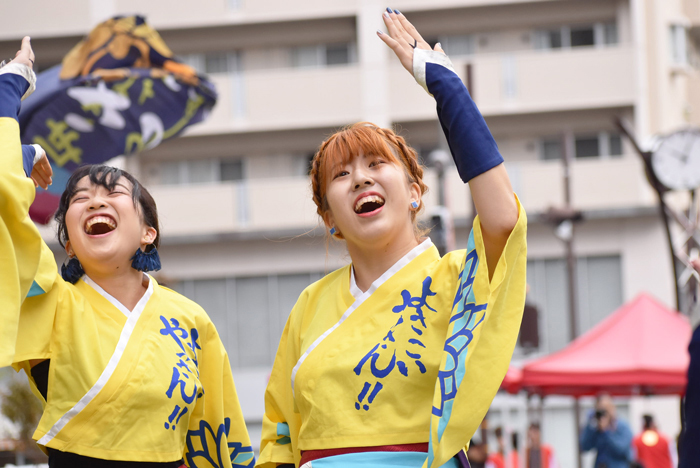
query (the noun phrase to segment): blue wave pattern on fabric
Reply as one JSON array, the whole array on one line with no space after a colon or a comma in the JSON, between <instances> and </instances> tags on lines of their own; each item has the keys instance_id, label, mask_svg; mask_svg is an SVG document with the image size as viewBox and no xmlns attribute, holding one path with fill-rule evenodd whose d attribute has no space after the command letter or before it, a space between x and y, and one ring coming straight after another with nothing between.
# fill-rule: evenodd
<instances>
[{"instance_id":1,"label":"blue wave pattern on fabric","mask_svg":"<svg viewBox=\"0 0 700 468\"><path fill-rule=\"evenodd\" d=\"M227 450L232 466L252 467L256 463L252 446L244 446L240 443L226 441L230 430L230 418L225 418L215 431L207 421L201 420L198 430L189 430L187 437L187 467L192 468L222 468L226 466L222 455Z\"/></svg>"},{"instance_id":2,"label":"blue wave pattern on fabric","mask_svg":"<svg viewBox=\"0 0 700 468\"><path fill-rule=\"evenodd\" d=\"M380 380L386 377L396 370L405 377L409 377L409 368L406 364L412 361L418 371L423 375L427 369L422 361L422 349L427 348L420 339L427 327L424 308L434 313L438 312L427 303L428 298L437 294L430 289L433 279L428 275L422 282L420 295L414 297L407 289L400 291L401 303L392 308L392 312L400 315L395 325L391 327L381 342L376 344L359 362L353 370L359 377L364 366L369 362L370 373L377 381L365 381L355 403L356 410L368 411L379 393L383 389L383 385ZM399 327L404 328L410 326L413 338L408 339L406 344L400 344L404 351L397 356L397 346L394 334ZM388 363L383 369L377 365L379 359L383 356L385 361L390 352L391 356Z\"/></svg>"},{"instance_id":3,"label":"blue wave pattern on fabric","mask_svg":"<svg viewBox=\"0 0 700 468\"><path fill-rule=\"evenodd\" d=\"M466 356L469 350L469 346L473 338L473 332L484 320L488 303L477 304L473 289L473 284L479 264L479 260L475 246L473 230L470 234L464 267L459 276L460 283L454 300L450 323L453 327L450 336L446 339L445 348L447 359L445 370L438 373L441 392L440 407L433 407L432 413L440 418L438 425L438 439L439 441L450 419L454 401L465 374ZM430 443L431 447L428 453L430 467L432 463L433 453L432 446L433 442L431 434Z\"/></svg>"}]
</instances>

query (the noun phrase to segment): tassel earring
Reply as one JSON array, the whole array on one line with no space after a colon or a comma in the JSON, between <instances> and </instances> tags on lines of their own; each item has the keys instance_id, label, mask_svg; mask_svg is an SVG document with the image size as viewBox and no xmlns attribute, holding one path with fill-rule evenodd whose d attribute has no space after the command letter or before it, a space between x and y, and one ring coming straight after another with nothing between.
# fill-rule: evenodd
<instances>
[{"instance_id":1,"label":"tassel earring","mask_svg":"<svg viewBox=\"0 0 700 468\"><path fill-rule=\"evenodd\" d=\"M139 248L131 258L132 262L131 266L135 269L144 272L161 270L161 262L156 247L151 244L151 248L149 252L144 252Z\"/></svg>"},{"instance_id":2,"label":"tassel earring","mask_svg":"<svg viewBox=\"0 0 700 468\"><path fill-rule=\"evenodd\" d=\"M71 257L68 261L63 263L61 267L61 275L64 280L74 285L85 273L82 266L77 258L78 257Z\"/></svg>"}]
</instances>

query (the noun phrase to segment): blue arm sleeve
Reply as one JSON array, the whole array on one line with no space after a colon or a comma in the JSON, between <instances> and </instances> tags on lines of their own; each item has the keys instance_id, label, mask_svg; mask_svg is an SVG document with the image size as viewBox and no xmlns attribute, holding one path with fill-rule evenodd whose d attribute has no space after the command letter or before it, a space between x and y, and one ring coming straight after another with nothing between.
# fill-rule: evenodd
<instances>
[{"instance_id":1,"label":"blue arm sleeve","mask_svg":"<svg viewBox=\"0 0 700 468\"><path fill-rule=\"evenodd\" d=\"M603 437L610 454L621 460L628 460L631 455L632 432L623 422L618 421L617 429L605 431L601 436Z\"/></svg>"},{"instance_id":2,"label":"blue arm sleeve","mask_svg":"<svg viewBox=\"0 0 700 468\"><path fill-rule=\"evenodd\" d=\"M22 145L23 166L25 174L28 178L33 170L34 158L36 154L36 149L31 145Z\"/></svg>"},{"instance_id":3,"label":"blue arm sleeve","mask_svg":"<svg viewBox=\"0 0 700 468\"><path fill-rule=\"evenodd\" d=\"M4 73L0 75L0 117L10 117L17 121L21 103L21 99L24 94L29 88L30 84L24 77L13 73Z\"/></svg>"},{"instance_id":4,"label":"blue arm sleeve","mask_svg":"<svg viewBox=\"0 0 700 468\"><path fill-rule=\"evenodd\" d=\"M598 436L598 432L596 428L589 422L585 427L582 435L580 443L582 451L587 451L595 448Z\"/></svg>"},{"instance_id":5,"label":"blue arm sleeve","mask_svg":"<svg viewBox=\"0 0 700 468\"><path fill-rule=\"evenodd\" d=\"M465 183L484 172L502 163L504 159L499 152L497 145L484 119L460 78L451 70L439 64L427 62L425 66L426 82L427 88L436 100L438 117L446 137L460 176Z\"/></svg>"}]
</instances>

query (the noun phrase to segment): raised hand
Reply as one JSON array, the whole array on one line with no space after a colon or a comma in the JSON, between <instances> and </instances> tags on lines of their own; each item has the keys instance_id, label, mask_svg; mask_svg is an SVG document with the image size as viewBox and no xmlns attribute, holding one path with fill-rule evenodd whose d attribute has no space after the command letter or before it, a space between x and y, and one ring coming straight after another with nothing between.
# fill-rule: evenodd
<instances>
[{"instance_id":1,"label":"raised hand","mask_svg":"<svg viewBox=\"0 0 700 468\"><path fill-rule=\"evenodd\" d=\"M385 44L392 49L406 70L413 75L413 49L418 48L428 50L433 50L444 53L439 43L432 49L429 44L425 41L415 28L400 11L387 8L383 15L383 20L387 28L387 34L377 30L378 35Z\"/></svg>"},{"instance_id":2,"label":"raised hand","mask_svg":"<svg viewBox=\"0 0 700 468\"><path fill-rule=\"evenodd\" d=\"M33 67L35 56L31 46L30 37L26 36L22 39L21 48L16 53L14 58L10 63L18 63L27 65L31 70Z\"/></svg>"},{"instance_id":3,"label":"raised hand","mask_svg":"<svg viewBox=\"0 0 700 468\"><path fill-rule=\"evenodd\" d=\"M47 189L52 183L52 170L45 151L39 145L35 145L37 152L41 149L42 155L38 161L34 164L31 177L36 186L40 186L44 189Z\"/></svg>"}]
</instances>

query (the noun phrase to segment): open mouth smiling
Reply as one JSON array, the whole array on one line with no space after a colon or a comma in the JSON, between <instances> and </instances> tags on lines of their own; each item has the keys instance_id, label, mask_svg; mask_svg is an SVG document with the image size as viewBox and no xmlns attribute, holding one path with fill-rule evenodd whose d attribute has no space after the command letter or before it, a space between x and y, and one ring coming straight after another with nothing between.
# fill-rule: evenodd
<instances>
[{"instance_id":1,"label":"open mouth smiling","mask_svg":"<svg viewBox=\"0 0 700 468\"><path fill-rule=\"evenodd\" d=\"M117 225L116 221L110 216L104 215L97 215L87 220L84 227L84 230L86 234L93 236L106 234L116 229Z\"/></svg>"},{"instance_id":2,"label":"open mouth smiling","mask_svg":"<svg viewBox=\"0 0 700 468\"><path fill-rule=\"evenodd\" d=\"M356 202L354 208L355 213L362 215L366 215L371 214L378 211L385 204L385 200L381 196L374 194L370 194L362 196Z\"/></svg>"}]
</instances>

